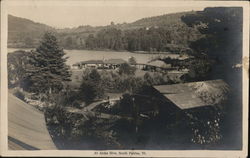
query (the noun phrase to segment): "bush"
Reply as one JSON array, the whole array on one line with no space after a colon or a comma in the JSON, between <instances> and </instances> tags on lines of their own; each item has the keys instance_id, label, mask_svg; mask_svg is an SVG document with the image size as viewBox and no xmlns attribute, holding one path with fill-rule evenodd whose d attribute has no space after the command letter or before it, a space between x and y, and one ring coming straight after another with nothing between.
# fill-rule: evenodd
<instances>
[{"instance_id":1,"label":"bush","mask_svg":"<svg viewBox=\"0 0 250 158\"><path fill-rule=\"evenodd\" d=\"M82 83L80 87L80 92L79 94L82 99L88 104L92 102L94 99L103 97L104 93L104 89L101 80L101 76L97 70L95 69L91 69L93 70L89 70L85 72L84 71L83 79Z\"/></svg>"},{"instance_id":2,"label":"bush","mask_svg":"<svg viewBox=\"0 0 250 158\"><path fill-rule=\"evenodd\" d=\"M22 87L22 84L27 76L27 71L26 71L30 63L29 58L29 57L31 54L30 52L26 52L21 50L19 50L8 54L7 57L8 63L7 61L8 75L8 84L9 88L12 88L20 86L20 87L24 88L26 87Z\"/></svg>"},{"instance_id":3,"label":"bush","mask_svg":"<svg viewBox=\"0 0 250 158\"><path fill-rule=\"evenodd\" d=\"M128 61L130 65L135 65L137 62L135 57L130 57Z\"/></svg>"},{"instance_id":4,"label":"bush","mask_svg":"<svg viewBox=\"0 0 250 158\"><path fill-rule=\"evenodd\" d=\"M136 70L136 68L129 65L130 64L124 63L122 64L121 64L119 68L118 73L121 75L125 74L126 75L134 75Z\"/></svg>"}]
</instances>

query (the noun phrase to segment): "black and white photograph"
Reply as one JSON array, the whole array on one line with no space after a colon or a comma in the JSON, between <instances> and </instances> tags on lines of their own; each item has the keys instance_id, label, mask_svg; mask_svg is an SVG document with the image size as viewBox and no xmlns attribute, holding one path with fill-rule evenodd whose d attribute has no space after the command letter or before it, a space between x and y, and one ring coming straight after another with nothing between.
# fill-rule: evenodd
<instances>
[{"instance_id":1,"label":"black and white photograph","mask_svg":"<svg viewBox=\"0 0 250 158\"><path fill-rule=\"evenodd\" d=\"M245 2L232 3L201 3L182 1L169 3L165 1L86 1L44 1L34 0L21 2L15 1L5 2L6 28L6 49L5 56L1 53L1 65L5 58L5 68L1 66L1 73L6 72L5 76L1 75L1 81L6 81L5 85L6 107L6 151L18 156L18 151L44 151L46 155L51 151L90 152L89 156L144 157L152 156L151 151L208 151L212 153L218 151L242 151L246 154L247 129L248 101L249 63L249 48L245 48L249 43L249 28L243 28L250 25L244 19L249 18L249 3Z\"/></svg>"}]
</instances>

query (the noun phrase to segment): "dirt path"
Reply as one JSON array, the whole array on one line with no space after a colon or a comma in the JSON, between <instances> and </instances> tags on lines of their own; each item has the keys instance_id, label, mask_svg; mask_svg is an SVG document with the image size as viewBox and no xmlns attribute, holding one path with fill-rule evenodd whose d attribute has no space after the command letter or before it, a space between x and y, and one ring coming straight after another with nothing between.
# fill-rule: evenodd
<instances>
[{"instance_id":1,"label":"dirt path","mask_svg":"<svg viewBox=\"0 0 250 158\"><path fill-rule=\"evenodd\" d=\"M107 102L109 101L107 100L101 100L103 101L98 101L90 104L82 109L82 110L91 111L97 106L100 104Z\"/></svg>"},{"instance_id":2,"label":"dirt path","mask_svg":"<svg viewBox=\"0 0 250 158\"><path fill-rule=\"evenodd\" d=\"M107 102L107 100L101 100L103 101L99 101L92 103L89 105L81 109L76 108L72 107L67 107L65 108L67 112L80 114L84 115L88 114L86 115L94 115L99 118L104 119L112 119L110 118L118 119L125 118L129 120L132 120L132 117L127 117L118 115L114 115L105 113L97 112L92 111L95 107L103 103Z\"/></svg>"}]
</instances>

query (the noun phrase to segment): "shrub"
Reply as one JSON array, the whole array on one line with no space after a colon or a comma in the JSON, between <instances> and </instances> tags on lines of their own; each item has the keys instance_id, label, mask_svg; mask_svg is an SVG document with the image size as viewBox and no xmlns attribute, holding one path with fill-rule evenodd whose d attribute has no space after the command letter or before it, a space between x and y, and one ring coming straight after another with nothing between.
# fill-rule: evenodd
<instances>
[{"instance_id":1,"label":"shrub","mask_svg":"<svg viewBox=\"0 0 250 158\"><path fill-rule=\"evenodd\" d=\"M131 66L128 64L126 63L124 63L120 65L118 72L121 76L123 74L128 75L134 75L136 70L136 68Z\"/></svg>"}]
</instances>

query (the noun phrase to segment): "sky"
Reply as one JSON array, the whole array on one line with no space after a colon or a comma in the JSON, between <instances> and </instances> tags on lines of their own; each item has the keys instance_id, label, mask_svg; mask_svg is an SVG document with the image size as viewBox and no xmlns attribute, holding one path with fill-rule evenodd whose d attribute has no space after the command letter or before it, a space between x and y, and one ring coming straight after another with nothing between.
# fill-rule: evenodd
<instances>
[{"instance_id":1,"label":"sky","mask_svg":"<svg viewBox=\"0 0 250 158\"><path fill-rule=\"evenodd\" d=\"M56 28L68 28L77 27L81 25L101 26L108 25L113 21L116 24L125 22L129 23L138 20L142 18L161 15L171 13L195 10L202 10L205 8L202 6L185 6L167 5L163 5L154 3L154 5L143 3L143 5L136 3L129 4L127 3L123 5L121 3L117 4L107 3L106 1L102 1L103 3L102 5L95 3L96 4L88 3L86 4L82 3L79 5L70 5L54 4L52 5L48 4L28 3L19 5L15 4L9 5L8 10L8 14L20 17L29 19L36 22L43 23Z\"/></svg>"}]
</instances>

